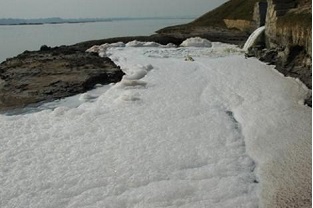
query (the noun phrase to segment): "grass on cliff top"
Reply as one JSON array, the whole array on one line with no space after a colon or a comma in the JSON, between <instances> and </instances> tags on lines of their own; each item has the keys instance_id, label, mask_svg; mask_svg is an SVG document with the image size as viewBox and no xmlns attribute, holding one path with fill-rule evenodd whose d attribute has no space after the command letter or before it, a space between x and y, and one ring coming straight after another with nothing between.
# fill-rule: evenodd
<instances>
[{"instance_id":1,"label":"grass on cliff top","mask_svg":"<svg viewBox=\"0 0 313 208\"><path fill-rule=\"evenodd\" d=\"M214 26L225 27L225 23L224 23L223 19L233 19L252 20L253 17L254 7L257 2L265 2L265 0L230 0L219 7L205 14L189 24L196 26Z\"/></svg>"},{"instance_id":2,"label":"grass on cliff top","mask_svg":"<svg viewBox=\"0 0 313 208\"><path fill-rule=\"evenodd\" d=\"M266 2L266 0L229 0L229 1L225 3L213 10L208 12L192 22L191 22L187 24L174 26L165 28L158 31L156 32L169 32L169 31L178 29L179 30L189 30L190 27L205 26L209 26L222 28L226 28L226 26L223 20L226 19L233 19L252 20L253 17L254 7L257 2Z\"/></svg>"}]
</instances>

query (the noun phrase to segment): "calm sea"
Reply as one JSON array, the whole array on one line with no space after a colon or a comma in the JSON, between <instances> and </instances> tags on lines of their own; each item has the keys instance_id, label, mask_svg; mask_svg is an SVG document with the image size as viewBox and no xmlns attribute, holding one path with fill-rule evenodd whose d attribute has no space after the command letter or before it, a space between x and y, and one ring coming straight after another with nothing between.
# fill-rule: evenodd
<instances>
[{"instance_id":1,"label":"calm sea","mask_svg":"<svg viewBox=\"0 0 313 208\"><path fill-rule=\"evenodd\" d=\"M190 22L193 19L152 19L130 20L123 20L108 22L82 23L70 24L57 24L35 25L9 26L0 26L0 62L4 61L7 58L15 56L26 50L38 50L43 45L54 46L74 44L83 41L124 36L149 35L154 34L155 31L164 27L174 25Z\"/></svg>"}]
</instances>

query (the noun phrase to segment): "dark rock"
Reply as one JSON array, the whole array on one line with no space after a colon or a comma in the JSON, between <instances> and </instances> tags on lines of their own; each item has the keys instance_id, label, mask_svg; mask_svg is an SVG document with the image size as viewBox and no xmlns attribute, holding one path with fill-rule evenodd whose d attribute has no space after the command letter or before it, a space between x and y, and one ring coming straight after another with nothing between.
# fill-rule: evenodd
<instances>
[{"instance_id":1,"label":"dark rock","mask_svg":"<svg viewBox=\"0 0 313 208\"><path fill-rule=\"evenodd\" d=\"M257 58L259 58L259 60L267 63L272 64L276 63L277 54L278 54L276 50L264 50L258 55L261 55Z\"/></svg>"},{"instance_id":2,"label":"dark rock","mask_svg":"<svg viewBox=\"0 0 313 208\"><path fill-rule=\"evenodd\" d=\"M48 101L74 95L78 93L82 93L93 88L95 84L105 84L120 81L124 73L108 58L102 58L93 54L88 53L71 46L64 46L60 47L50 48L43 47L38 51L23 53L0 64L0 89L0 110L7 110L19 107L23 107L29 104L35 103L43 101Z\"/></svg>"},{"instance_id":3,"label":"dark rock","mask_svg":"<svg viewBox=\"0 0 313 208\"><path fill-rule=\"evenodd\" d=\"M45 45L42 46L39 51L26 51L13 58L10 58L0 64L0 111L8 110L40 102L53 101L51 100L62 98L84 92L93 88L95 84L106 84L120 81L124 73L108 58L101 58L95 53L86 53L85 51L94 45L100 45L106 43L122 42L126 43L133 40L144 41L153 41L164 45L170 43L178 45L185 39L177 38L164 35L155 34L150 36L145 36L123 37L89 41L69 46L61 46L52 48Z\"/></svg>"},{"instance_id":4,"label":"dark rock","mask_svg":"<svg viewBox=\"0 0 313 208\"><path fill-rule=\"evenodd\" d=\"M176 26L164 28L160 30L157 31L158 34L174 38L183 39L183 40L192 37L199 37L207 39L211 41L217 42L221 42L240 45L240 44L244 44L244 43L247 39L249 36L249 34L245 32L233 29L217 28L218 27L207 26L203 26L191 27L183 25L181 26Z\"/></svg>"},{"instance_id":5,"label":"dark rock","mask_svg":"<svg viewBox=\"0 0 313 208\"><path fill-rule=\"evenodd\" d=\"M312 107L312 95L311 95L306 99L304 104L310 107Z\"/></svg>"},{"instance_id":6,"label":"dark rock","mask_svg":"<svg viewBox=\"0 0 313 208\"><path fill-rule=\"evenodd\" d=\"M51 49L51 48L46 45L42 45L40 48L40 51L47 51Z\"/></svg>"}]
</instances>

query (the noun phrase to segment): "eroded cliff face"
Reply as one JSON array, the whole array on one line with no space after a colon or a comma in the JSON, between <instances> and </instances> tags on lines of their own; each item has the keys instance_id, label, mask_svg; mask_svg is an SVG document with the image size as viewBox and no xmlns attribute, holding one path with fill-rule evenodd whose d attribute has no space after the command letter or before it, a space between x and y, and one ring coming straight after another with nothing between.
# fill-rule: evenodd
<instances>
[{"instance_id":1,"label":"eroded cliff face","mask_svg":"<svg viewBox=\"0 0 313 208\"><path fill-rule=\"evenodd\" d=\"M250 32L250 33L257 28L254 22L255 21L242 20L226 19L223 20L227 28L231 29L235 28L241 31Z\"/></svg>"},{"instance_id":2,"label":"eroded cliff face","mask_svg":"<svg viewBox=\"0 0 313 208\"><path fill-rule=\"evenodd\" d=\"M281 54L281 58L284 63L291 58L290 55L295 55L295 48L300 53L306 57L302 61L303 66L311 66L311 61L312 49L311 45L312 41L311 32L312 32L311 23L311 2L307 1L295 0L268 0L268 8L266 22L266 41L267 47L272 48L280 48L282 53Z\"/></svg>"},{"instance_id":3,"label":"eroded cliff face","mask_svg":"<svg viewBox=\"0 0 313 208\"><path fill-rule=\"evenodd\" d=\"M276 65L276 69L285 75L288 76L299 78L307 87L312 88L312 38L311 34L312 32L312 13L311 9L312 5L312 1L302 0L268 0L268 8L266 18L266 22L265 39L267 51L262 55L261 59L271 59L270 62Z\"/></svg>"},{"instance_id":4,"label":"eroded cliff face","mask_svg":"<svg viewBox=\"0 0 313 208\"><path fill-rule=\"evenodd\" d=\"M257 2L254 6L253 15L251 20L241 19L223 19L223 20L225 24L228 29L232 29L234 28L244 32L251 33L256 29L259 27L264 25L265 24L265 20L267 7L267 2Z\"/></svg>"}]
</instances>

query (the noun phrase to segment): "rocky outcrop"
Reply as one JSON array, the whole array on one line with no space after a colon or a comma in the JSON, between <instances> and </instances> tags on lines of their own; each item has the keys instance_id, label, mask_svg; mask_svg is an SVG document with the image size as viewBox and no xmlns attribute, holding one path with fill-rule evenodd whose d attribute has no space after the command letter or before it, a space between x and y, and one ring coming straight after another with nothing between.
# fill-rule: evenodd
<instances>
[{"instance_id":1,"label":"rocky outcrop","mask_svg":"<svg viewBox=\"0 0 313 208\"><path fill-rule=\"evenodd\" d=\"M225 19L223 20L226 25L226 27L230 29L235 28L241 31L248 32L252 32L256 27L256 25L254 21L243 20L237 19Z\"/></svg>"},{"instance_id":2,"label":"rocky outcrop","mask_svg":"<svg viewBox=\"0 0 313 208\"><path fill-rule=\"evenodd\" d=\"M0 78L2 81L0 84L0 110L6 110L19 107L24 107L25 105L42 101L49 101L84 92L93 88L95 84L105 84L120 81L124 73L108 58L101 58L96 54L86 53L74 47L62 47L50 48L44 45L40 51L30 52L26 51L16 57L7 60L0 65Z\"/></svg>"},{"instance_id":3,"label":"rocky outcrop","mask_svg":"<svg viewBox=\"0 0 313 208\"><path fill-rule=\"evenodd\" d=\"M100 45L106 43L112 43L121 41L125 43L133 40L146 41L154 41L162 44L166 44L171 42L178 45L184 40L171 37L156 35L151 36L123 37L89 41L80 43L70 46L64 46L52 48L46 46L42 46L39 51L25 52L0 64L0 112L17 108L23 107L29 104L34 104L40 102L46 102L84 92L91 89L97 84L106 84L120 81L124 73L108 58L101 58L96 54L84 52L93 45Z\"/></svg>"},{"instance_id":4,"label":"rocky outcrop","mask_svg":"<svg viewBox=\"0 0 313 208\"><path fill-rule=\"evenodd\" d=\"M240 45L243 45L249 35L246 32L235 29L231 29L219 28L207 26L199 26L191 27L189 26L182 25L178 26L175 26L164 28L155 32L159 33L157 34L173 37L180 39L185 39L193 37L199 37L207 39L211 41L217 42L221 42Z\"/></svg>"},{"instance_id":5,"label":"rocky outcrop","mask_svg":"<svg viewBox=\"0 0 313 208\"><path fill-rule=\"evenodd\" d=\"M230 29L235 28L241 31L248 32L246 33L251 33L256 29L259 27L264 25L265 23L266 14L267 8L267 2L256 2L254 7L253 16L251 20L241 19L225 19L223 20L226 26L226 27Z\"/></svg>"},{"instance_id":6,"label":"rocky outcrop","mask_svg":"<svg viewBox=\"0 0 313 208\"><path fill-rule=\"evenodd\" d=\"M294 77L299 79L310 89L312 89L312 38L311 34L312 30L312 12L311 10L312 2L305 0L268 0L268 8L266 17L265 34L261 41L260 41L253 47L249 49L247 56L256 56L262 61L275 65L277 70L286 76ZM305 103L312 107L312 100L310 96Z\"/></svg>"},{"instance_id":7,"label":"rocky outcrop","mask_svg":"<svg viewBox=\"0 0 313 208\"><path fill-rule=\"evenodd\" d=\"M188 24L173 26L162 29L156 32L163 35L167 35L175 37L182 37L187 38L197 36L208 39L211 41L216 41L234 44L243 45L249 36L249 33L253 32L258 27L263 24L264 24L266 12L266 0L229 0L229 1L201 16Z\"/></svg>"},{"instance_id":8,"label":"rocky outcrop","mask_svg":"<svg viewBox=\"0 0 313 208\"><path fill-rule=\"evenodd\" d=\"M277 47L281 46L289 48L293 46L302 46L306 51L311 56L311 44L312 40L311 35L311 6L307 5L305 6L297 7L297 0L286 0L282 1L276 0L268 0L268 9L266 23L266 31L267 43L269 47Z\"/></svg>"},{"instance_id":9,"label":"rocky outcrop","mask_svg":"<svg viewBox=\"0 0 313 208\"><path fill-rule=\"evenodd\" d=\"M311 34L312 30L311 24L312 20L311 15L311 2L303 0L268 0L268 9L266 23L266 29L265 33L266 37L266 45L269 50L275 49L277 53L276 61L277 69L286 75L300 78L310 89L311 87L311 74L312 62L311 58L312 54L312 38Z\"/></svg>"}]
</instances>

